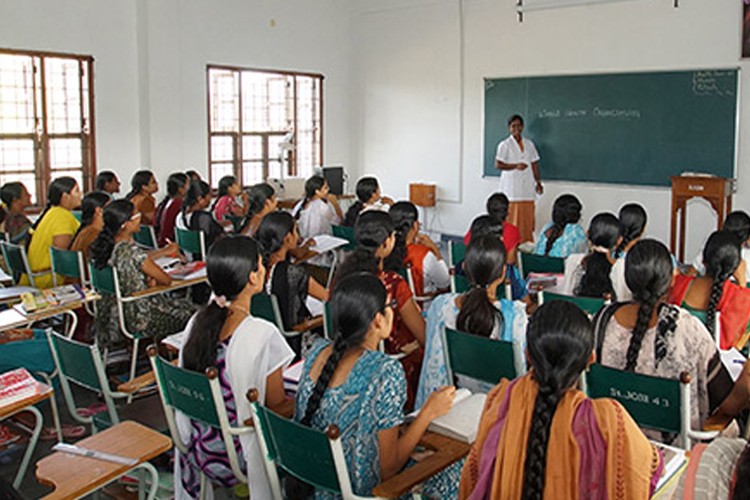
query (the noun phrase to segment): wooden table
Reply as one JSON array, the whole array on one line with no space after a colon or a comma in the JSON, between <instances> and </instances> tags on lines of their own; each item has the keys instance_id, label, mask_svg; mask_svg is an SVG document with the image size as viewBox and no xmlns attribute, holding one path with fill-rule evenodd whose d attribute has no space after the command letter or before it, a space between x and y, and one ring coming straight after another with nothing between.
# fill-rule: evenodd
<instances>
[{"instance_id":1,"label":"wooden table","mask_svg":"<svg viewBox=\"0 0 750 500\"><path fill-rule=\"evenodd\" d=\"M35 421L31 436L19 468L13 482L13 487L17 489L19 488L29 464L30 460L42 431L43 423L43 417L40 412L34 405L52 397L54 393L53 388L40 382L40 393L10 404L0 407L0 420L3 420L23 411L29 411L34 417Z\"/></svg>"},{"instance_id":2,"label":"wooden table","mask_svg":"<svg viewBox=\"0 0 750 500\"><path fill-rule=\"evenodd\" d=\"M670 251L677 256L680 262L684 261L687 202L694 197L704 198L713 208L717 214L717 230L722 226L726 214L732 210L732 196L733 180L729 179L711 176L672 176L670 242ZM679 240L678 242L677 223L678 215L681 211L679 218Z\"/></svg>"},{"instance_id":3,"label":"wooden table","mask_svg":"<svg viewBox=\"0 0 750 500\"><path fill-rule=\"evenodd\" d=\"M21 327L28 326L36 322L44 320L62 314L68 314L71 318L71 325L70 330L71 334L75 329L77 324L77 316L72 312L88 303L94 302L102 298L97 294L89 292L85 299L67 303L62 305L47 307L35 312L25 315L13 308L10 308L0 312L0 331Z\"/></svg>"},{"instance_id":4,"label":"wooden table","mask_svg":"<svg viewBox=\"0 0 750 500\"><path fill-rule=\"evenodd\" d=\"M147 461L173 448L169 437L135 422L126 421L76 443L79 447L104 452L138 460L138 464L134 466L121 464L91 457L87 457L60 452L55 452L36 463L36 476L40 483L56 488L44 499L70 499L79 498L94 491L137 467L149 466L153 476L157 471ZM152 484L151 499L158 487L158 474Z\"/></svg>"},{"instance_id":5,"label":"wooden table","mask_svg":"<svg viewBox=\"0 0 750 500\"><path fill-rule=\"evenodd\" d=\"M129 297L137 298L160 294L165 293L199 284L207 282L207 277L205 276L184 280L173 278L171 285L163 285L147 288L147 289L135 292L128 296Z\"/></svg>"},{"instance_id":6,"label":"wooden table","mask_svg":"<svg viewBox=\"0 0 750 500\"><path fill-rule=\"evenodd\" d=\"M422 483L439 472L467 455L472 445L433 432L427 431L419 444L429 450L434 450L433 454L420 461L391 478L381 483L374 488L372 494L376 496L388 498L396 498L408 492L415 486Z\"/></svg>"}]
</instances>

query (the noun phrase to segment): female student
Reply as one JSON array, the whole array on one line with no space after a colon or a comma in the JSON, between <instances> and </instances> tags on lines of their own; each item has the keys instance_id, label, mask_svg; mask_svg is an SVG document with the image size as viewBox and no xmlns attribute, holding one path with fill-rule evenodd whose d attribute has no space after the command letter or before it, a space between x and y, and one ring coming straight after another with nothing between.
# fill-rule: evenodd
<instances>
[{"instance_id":1,"label":"female student","mask_svg":"<svg viewBox=\"0 0 750 500\"><path fill-rule=\"evenodd\" d=\"M619 220L611 213L599 213L591 220L587 234L589 242L589 252L585 254L575 254L568 256L565 262L564 290L566 294L587 297L601 298L608 296L613 300L617 299L610 276L614 259L612 255L620 239L620 227Z\"/></svg>"},{"instance_id":2,"label":"female student","mask_svg":"<svg viewBox=\"0 0 750 500\"><path fill-rule=\"evenodd\" d=\"M155 220L156 202L154 195L158 190L158 184L156 178L152 172L147 170L140 170L135 173L131 180L131 191L126 195L126 199L132 201L139 213L141 213L142 224L149 225L154 225Z\"/></svg>"},{"instance_id":3,"label":"female student","mask_svg":"<svg viewBox=\"0 0 750 500\"><path fill-rule=\"evenodd\" d=\"M231 426L239 425L250 417L250 406L245 396L249 389L256 388L259 392L259 400L273 408L285 400L282 371L295 356L274 324L250 315L249 305L253 296L262 290L265 273L256 241L244 236L230 236L219 241L208 251L206 267L208 279L214 294L212 300L191 319L186 328L187 339L180 357L180 364L187 369L202 373L209 367L217 367L225 403ZM180 494L189 494L191 498L197 498L200 484L199 471L203 471L211 481L227 487L237 483L230 467L223 441L214 429L198 421L190 421L181 415L178 424L182 438L189 443L188 452L175 460L176 498L181 498ZM242 469L247 471L249 488L254 500L272 499L257 438L254 434L246 434L234 439L235 448L241 449Z\"/></svg>"},{"instance_id":4,"label":"female student","mask_svg":"<svg viewBox=\"0 0 750 500\"><path fill-rule=\"evenodd\" d=\"M722 230L728 231L735 235L741 242L741 257L745 264L745 276L737 272L735 276L736 281L739 285L744 286L750 281L750 217L745 211L732 211L725 219ZM701 275L705 275L705 267L703 263L703 257L702 252L693 260L692 266L696 273Z\"/></svg>"},{"instance_id":5,"label":"female student","mask_svg":"<svg viewBox=\"0 0 750 500\"><path fill-rule=\"evenodd\" d=\"M243 203L238 203L238 199L242 193L242 188L235 176L223 176L219 181L217 198L212 208L213 213L215 218L218 222L224 224L226 215L238 217L245 215L245 207Z\"/></svg>"},{"instance_id":6,"label":"female student","mask_svg":"<svg viewBox=\"0 0 750 500\"><path fill-rule=\"evenodd\" d=\"M632 246L638 242L644 233L647 222L647 213L641 205L634 203L624 205L620 210L618 216L620 224L620 241L615 250L615 258L610 275L615 296L617 300L622 302L632 300L632 295L625 282L625 256Z\"/></svg>"},{"instance_id":7,"label":"female student","mask_svg":"<svg viewBox=\"0 0 750 500\"><path fill-rule=\"evenodd\" d=\"M8 235L10 242L17 245L26 246L29 238L29 230L32 225L30 220L25 213L25 209L31 206L31 196L26 187L20 182L10 182L3 185L0 189L0 199L5 206L7 213L4 224L4 231Z\"/></svg>"},{"instance_id":8,"label":"female student","mask_svg":"<svg viewBox=\"0 0 750 500\"><path fill-rule=\"evenodd\" d=\"M698 443L691 449L687 468L680 476L678 485L671 497L676 500L741 500L750 498L750 446L745 439L735 438L718 437L709 443Z\"/></svg>"},{"instance_id":9,"label":"female student","mask_svg":"<svg viewBox=\"0 0 750 500\"><path fill-rule=\"evenodd\" d=\"M95 184L96 190L107 193L111 197L120 192L121 182L115 173L111 171L102 171L97 174Z\"/></svg>"},{"instance_id":10,"label":"female student","mask_svg":"<svg viewBox=\"0 0 750 500\"><path fill-rule=\"evenodd\" d=\"M331 234L331 226L340 224L343 219L343 214L336 196L330 193L328 184L323 176L313 176L305 182L305 197L297 213L300 236L306 240L322 234Z\"/></svg>"},{"instance_id":11,"label":"female student","mask_svg":"<svg viewBox=\"0 0 750 500\"><path fill-rule=\"evenodd\" d=\"M157 243L159 247L166 245L168 241L175 241L175 229L176 220L182 208L183 199L189 187L189 180L187 175L181 172L170 174L167 181L167 194L156 209L155 220L155 229L157 237Z\"/></svg>"},{"instance_id":12,"label":"female student","mask_svg":"<svg viewBox=\"0 0 750 500\"><path fill-rule=\"evenodd\" d=\"M130 200L123 199L113 201L104 209L103 218L104 224L101 232L90 248L90 260L98 270L109 266L117 268L121 292L125 296L159 285L171 285L171 277L152 260L162 256L173 256L178 254L177 244L172 243L161 249L148 254L134 242L133 235L140 230L141 215ZM156 338L183 330L195 307L188 301L159 294L124 304L125 322L130 332L137 332ZM119 326L117 308L114 297L105 295L97 302L96 331L98 344L103 347L109 347L120 343L123 339Z\"/></svg>"},{"instance_id":13,"label":"female student","mask_svg":"<svg viewBox=\"0 0 750 500\"><path fill-rule=\"evenodd\" d=\"M378 278L370 273L353 273L338 281L331 298L331 311L333 326L333 342L322 340L314 346L305 361L295 404L295 419L304 425L323 430L334 421L342 431L341 440L354 492L359 495L371 495L372 487L394 475L403 467L432 420L447 413L452 405L456 388L448 386L432 392L415 419L406 429L402 430L406 388L404 373L399 363L378 350L378 344L391 335L394 312L390 296ZM454 467L452 476L435 485L435 492L428 483L424 488L436 498L454 498L458 475ZM331 494L318 490L316 498L334 498Z\"/></svg>"},{"instance_id":14,"label":"female student","mask_svg":"<svg viewBox=\"0 0 750 500\"><path fill-rule=\"evenodd\" d=\"M386 211L394 202L391 198L382 196L378 182L375 177L364 177L359 179L356 185L356 191L357 201L348 209L343 222L344 226L354 226L358 215L362 212L373 209Z\"/></svg>"},{"instance_id":15,"label":"female student","mask_svg":"<svg viewBox=\"0 0 750 500\"><path fill-rule=\"evenodd\" d=\"M486 201L487 216L499 222L501 227L500 230L508 256L508 263L513 264L516 262L516 253L517 247L521 240L520 232L516 226L506 221L508 214L510 202L504 193L493 193ZM471 239L472 232L470 228L464 238L464 243L467 247Z\"/></svg>"},{"instance_id":16,"label":"female student","mask_svg":"<svg viewBox=\"0 0 750 500\"><path fill-rule=\"evenodd\" d=\"M110 196L106 193L99 191L95 191L84 196L81 205L81 223L73 239L70 250L75 251L79 251L83 253L84 261L88 262L90 246L96 239L103 228L104 223L103 218L103 209L111 200Z\"/></svg>"},{"instance_id":17,"label":"female student","mask_svg":"<svg viewBox=\"0 0 750 500\"><path fill-rule=\"evenodd\" d=\"M389 214L393 220L396 233L396 242L393 250L386 263L386 267L395 270L403 269L406 265L411 268L416 296L425 296L443 290L447 290L450 285L450 277L447 266L438 247L427 235L419 233L418 211L415 205L407 201L394 203L389 210Z\"/></svg>"},{"instance_id":18,"label":"female student","mask_svg":"<svg viewBox=\"0 0 750 500\"><path fill-rule=\"evenodd\" d=\"M558 498L649 498L663 469L661 456L618 402L608 399L589 399L576 386L581 373L593 360L594 341L590 322L585 313L569 302L552 301L541 306L530 319L527 335L527 355L531 368L528 374L512 381L504 379L488 394L477 436L462 472L459 498L553 499Z\"/></svg>"},{"instance_id":19,"label":"female student","mask_svg":"<svg viewBox=\"0 0 750 500\"><path fill-rule=\"evenodd\" d=\"M541 231L540 238L536 245L534 254L565 258L572 253L585 253L587 245L585 231L579 223L581 215L582 206L580 202L574 195L565 194L558 197L553 204L552 221L546 224Z\"/></svg>"},{"instance_id":20,"label":"female student","mask_svg":"<svg viewBox=\"0 0 750 500\"><path fill-rule=\"evenodd\" d=\"M81 206L81 192L75 179L71 177L60 177L51 182L48 189L47 206L30 230L32 235L28 250L28 259L32 273L50 269L51 265L49 250L51 246L62 249L68 249L79 226L79 222L70 211ZM53 283L51 273L35 277L35 285L39 288L50 288ZM23 277L21 284L28 284L27 278Z\"/></svg>"},{"instance_id":21,"label":"female student","mask_svg":"<svg viewBox=\"0 0 750 500\"><path fill-rule=\"evenodd\" d=\"M672 261L670 253L663 244L654 240L640 240L628 253L626 259L626 282L633 294L634 302L613 304L601 310L596 317L597 358L604 365L627 371L668 378L677 378L684 370L691 374L693 381L690 386L692 428L700 429L705 419L716 412L732 417L748 406L750 391L750 370L745 369L735 385L721 361L718 349L702 322L683 309L668 303L666 299L672 279ZM673 436L662 436L659 432L648 431L651 438L670 441Z\"/></svg>"},{"instance_id":22,"label":"female student","mask_svg":"<svg viewBox=\"0 0 750 500\"><path fill-rule=\"evenodd\" d=\"M428 309L424 360L422 365L415 405L418 409L426 401L432 391L441 386L452 383L447 372L446 352L442 340L442 330L446 327L488 338L508 341L525 345L525 337L527 321L526 304L521 301L513 301L505 299L497 300L497 289L504 281L506 273L506 253L503 243L496 237L490 235L474 236L466 251L463 268L470 284L469 290L462 294L446 294L437 296Z\"/></svg>"},{"instance_id":23,"label":"female student","mask_svg":"<svg viewBox=\"0 0 750 500\"><path fill-rule=\"evenodd\" d=\"M395 234L393 221L387 213L377 210L372 210L363 213L358 217L354 228L355 232L356 249L343 261L336 274L336 282L348 275L360 271L373 273L383 282L389 294L397 301L391 335L385 342L385 352L392 354L406 354L400 361L405 371L408 385L407 410L412 408L418 382L424 352L423 347L425 339L425 322L406 281L396 272L388 270L384 267L384 261L392 253L395 242Z\"/></svg>"},{"instance_id":24,"label":"female student","mask_svg":"<svg viewBox=\"0 0 750 500\"><path fill-rule=\"evenodd\" d=\"M678 305L686 305L692 308L706 311L706 326L711 334L715 334L715 315L720 312L720 345L722 349L730 349L745 331L747 325L750 320L750 290L731 281L735 275L745 276L745 264L741 257L741 242L730 232L722 230L712 233L703 249L703 260L706 271L705 276L701 277L681 275L675 276L669 296L669 302Z\"/></svg>"},{"instance_id":25,"label":"female student","mask_svg":"<svg viewBox=\"0 0 750 500\"><path fill-rule=\"evenodd\" d=\"M266 291L270 294L274 294L278 299L284 326L286 330L290 330L294 326L312 317L307 305L308 295L322 302L328 299L328 291L310 276L304 266L292 264L289 252L297 248L299 239L295 222L292 216L287 212L274 212L265 216L256 234L256 238L261 247L267 272Z\"/></svg>"},{"instance_id":26,"label":"female student","mask_svg":"<svg viewBox=\"0 0 750 500\"><path fill-rule=\"evenodd\" d=\"M263 218L266 215L276 210L278 204L273 187L266 183L261 183L253 186L247 191L248 205L248 209L241 233L250 236L254 236Z\"/></svg>"},{"instance_id":27,"label":"female student","mask_svg":"<svg viewBox=\"0 0 750 500\"><path fill-rule=\"evenodd\" d=\"M190 185L182 205L182 210L176 221L176 227L184 230L199 231L203 232L206 250L208 250L215 241L225 235L224 228L214 219L212 215L207 209L210 206L211 196L210 186L204 181L194 181Z\"/></svg>"}]
</instances>

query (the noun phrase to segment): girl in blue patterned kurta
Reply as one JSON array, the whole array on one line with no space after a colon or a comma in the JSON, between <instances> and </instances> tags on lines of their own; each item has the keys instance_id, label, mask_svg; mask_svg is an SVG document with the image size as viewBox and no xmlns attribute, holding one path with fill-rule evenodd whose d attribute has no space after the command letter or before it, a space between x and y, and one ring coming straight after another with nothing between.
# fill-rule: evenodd
<instances>
[{"instance_id":1,"label":"girl in blue patterned kurta","mask_svg":"<svg viewBox=\"0 0 750 500\"><path fill-rule=\"evenodd\" d=\"M497 287L502 285L505 278L506 250L501 240L491 234L472 238L466 252L463 268L471 286L465 294L444 294L435 299L428 310L425 347L425 351L415 403L415 408L421 407L435 388L452 383L447 372L447 354L444 349L442 331L447 327L489 338L519 343L520 350L525 350L525 336L527 321L526 304L519 300L495 299ZM467 385L482 392L489 392L492 386L460 380L460 385ZM520 374L525 371L525 364L521 361L515 370Z\"/></svg>"},{"instance_id":2,"label":"girl in blue patterned kurta","mask_svg":"<svg viewBox=\"0 0 750 500\"><path fill-rule=\"evenodd\" d=\"M574 195L564 194L557 198L553 204L552 221L546 224L541 231L539 239L536 244L534 254L564 258L571 254L578 253L585 253L587 249L587 239L585 231L579 223L581 215L582 206L580 202Z\"/></svg>"},{"instance_id":3,"label":"girl in blue patterned kurta","mask_svg":"<svg viewBox=\"0 0 750 500\"><path fill-rule=\"evenodd\" d=\"M331 311L335 333L333 344L323 340L313 348L306 359L296 399L295 419L303 424L322 430L335 423L341 431L341 440L354 492L359 495L370 495L373 487L399 472L403 467L432 420L447 413L452 405L455 388L448 386L433 392L412 424L399 436L399 429L403 421L403 408L406 398L406 381L401 363L378 351L378 343L390 335L393 316L392 305L380 280L371 273L356 273L343 278L334 289L331 300ZM459 469L455 467L447 469L452 477L442 477L439 482L443 489L434 493L441 498L455 498L457 491ZM316 498L336 498L332 493L316 491Z\"/></svg>"}]
</instances>

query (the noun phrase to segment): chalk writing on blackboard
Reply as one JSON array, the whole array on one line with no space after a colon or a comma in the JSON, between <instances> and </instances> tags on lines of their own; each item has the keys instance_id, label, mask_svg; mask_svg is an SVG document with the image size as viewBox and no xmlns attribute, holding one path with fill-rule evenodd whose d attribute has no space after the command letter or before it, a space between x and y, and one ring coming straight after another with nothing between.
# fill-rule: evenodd
<instances>
[{"instance_id":1,"label":"chalk writing on blackboard","mask_svg":"<svg viewBox=\"0 0 750 500\"><path fill-rule=\"evenodd\" d=\"M590 117L598 119L641 119L641 111L638 109L628 109L597 107L590 109L579 108L573 109L548 109L544 108L537 113L537 119L574 119L578 118L583 119Z\"/></svg>"},{"instance_id":2,"label":"chalk writing on blackboard","mask_svg":"<svg viewBox=\"0 0 750 500\"><path fill-rule=\"evenodd\" d=\"M731 85L726 85L730 80L732 73L728 71L698 71L693 73L692 84L693 93L698 96L732 96L735 92Z\"/></svg>"}]
</instances>

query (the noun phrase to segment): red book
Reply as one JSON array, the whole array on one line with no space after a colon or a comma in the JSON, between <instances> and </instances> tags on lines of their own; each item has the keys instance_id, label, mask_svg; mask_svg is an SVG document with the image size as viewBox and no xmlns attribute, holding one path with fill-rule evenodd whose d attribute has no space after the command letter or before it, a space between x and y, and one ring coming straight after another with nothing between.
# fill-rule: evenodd
<instances>
[{"instance_id":1,"label":"red book","mask_svg":"<svg viewBox=\"0 0 750 500\"><path fill-rule=\"evenodd\" d=\"M7 406L40 393L41 387L34 377L33 378L25 368L19 368L14 370L0 374L0 406Z\"/></svg>"}]
</instances>

